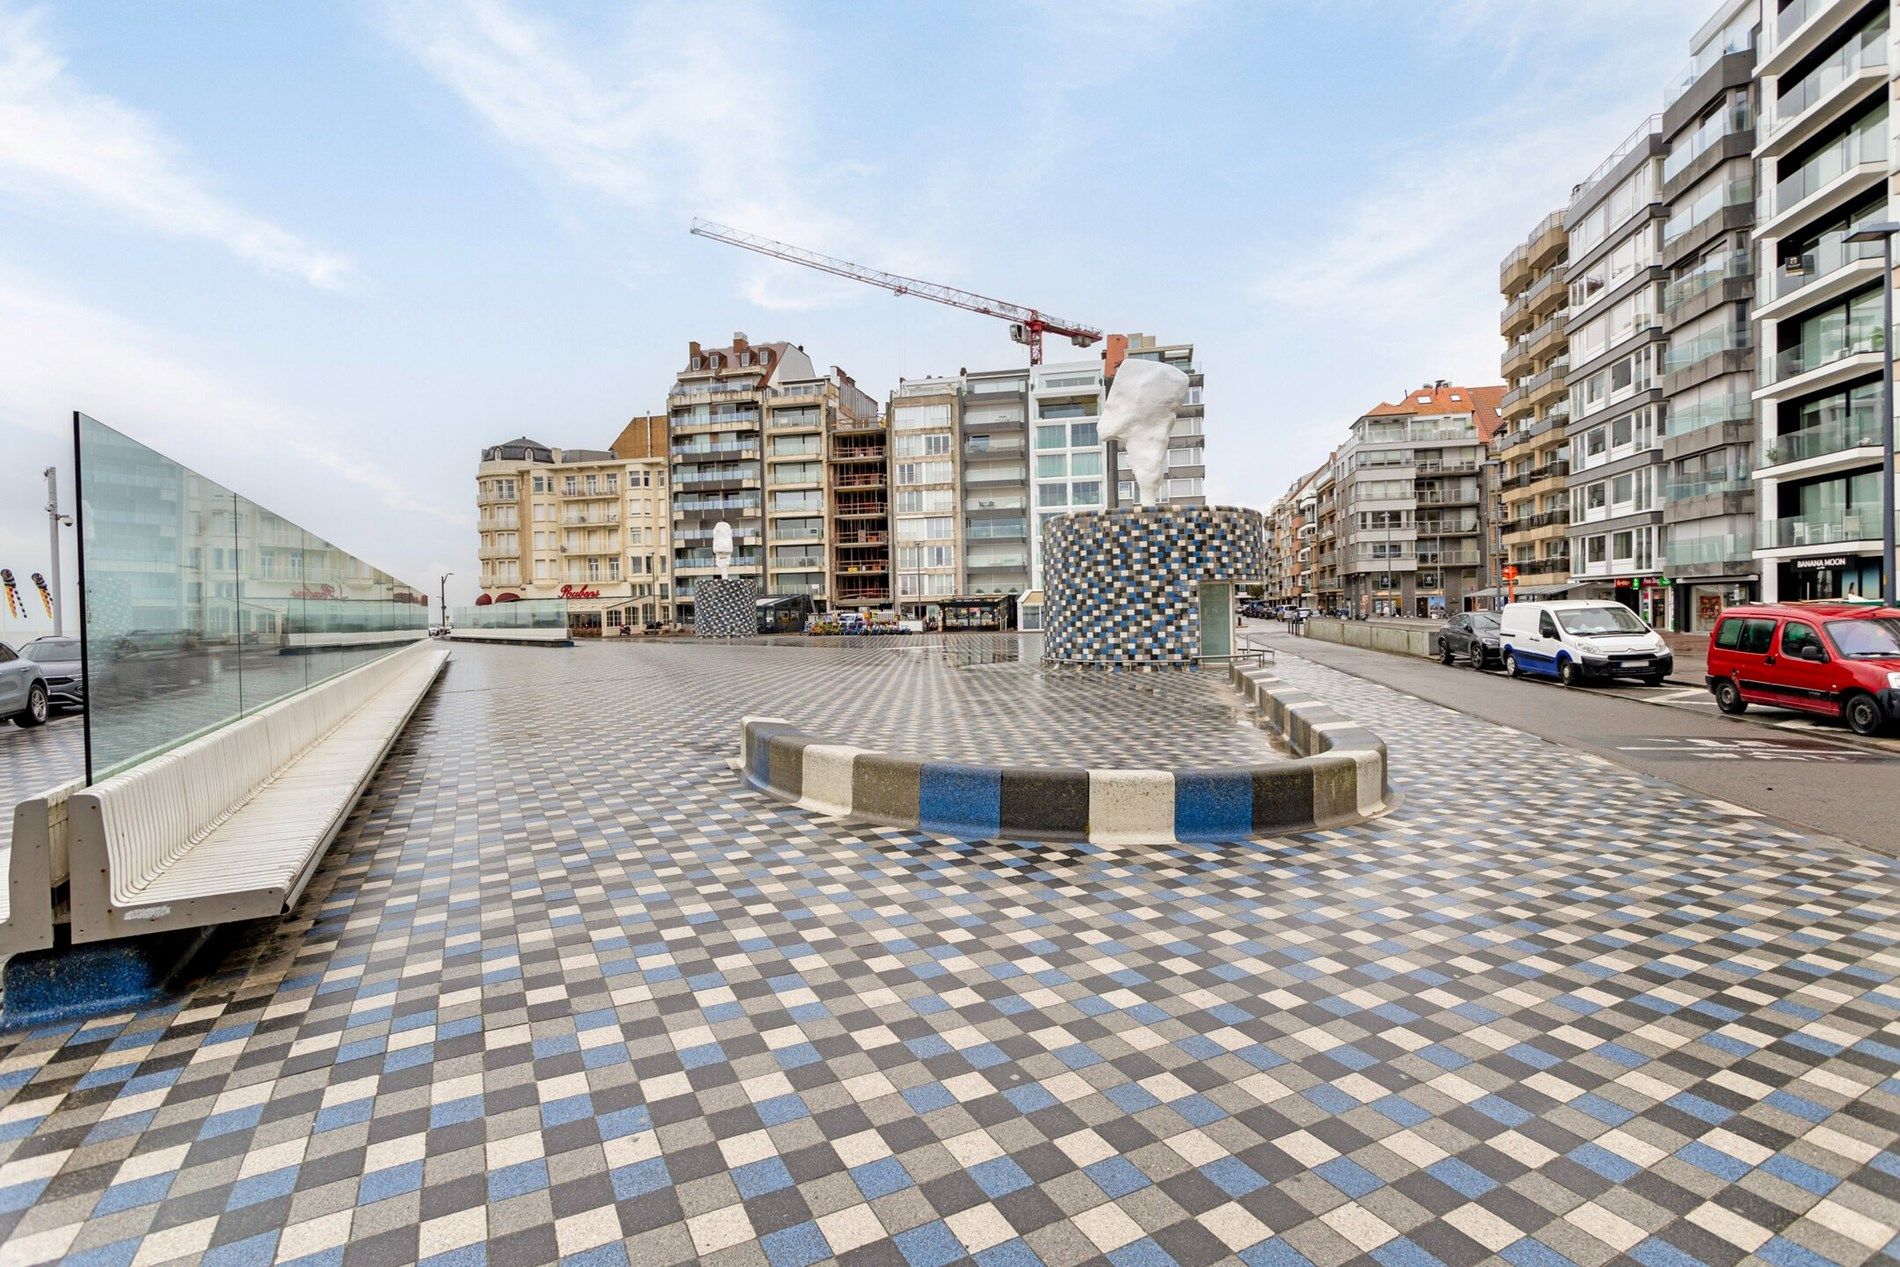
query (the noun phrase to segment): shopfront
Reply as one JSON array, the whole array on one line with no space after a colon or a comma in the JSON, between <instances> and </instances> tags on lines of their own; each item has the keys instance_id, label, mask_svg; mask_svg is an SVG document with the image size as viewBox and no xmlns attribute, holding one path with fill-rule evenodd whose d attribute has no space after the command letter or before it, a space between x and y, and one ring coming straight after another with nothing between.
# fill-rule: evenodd
<instances>
[{"instance_id":1,"label":"shopfront","mask_svg":"<svg viewBox=\"0 0 1900 1267\"><path fill-rule=\"evenodd\" d=\"M1841 554L1783 560L1779 565L1779 598L1783 601L1830 599L1878 598L1883 590L1880 561L1877 555Z\"/></svg>"},{"instance_id":2,"label":"shopfront","mask_svg":"<svg viewBox=\"0 0 1900 1267\"><path fill-rule=\"evenodd\" d=\"M627 610L632 601L630 584L620 583L603 586L574 584L560 586L559 595L567 601L569 633L572 638L598 638L608 634L618 635L627 619Z\"/></svg>"},{"instance_id":3,"label":"shopfront","mask_svg":"<svg viewBox=\"0 0 1900 1267\"><path fill-rule=\"evenodd\" d=\"M1753 577L1720 577L1704 580L1676 581L1669 588L1672 607L1669 628L1677 632L1702 633L1712 632L1722 609L1756 600L1756 583Z\"/></svg>"}]
</instances>

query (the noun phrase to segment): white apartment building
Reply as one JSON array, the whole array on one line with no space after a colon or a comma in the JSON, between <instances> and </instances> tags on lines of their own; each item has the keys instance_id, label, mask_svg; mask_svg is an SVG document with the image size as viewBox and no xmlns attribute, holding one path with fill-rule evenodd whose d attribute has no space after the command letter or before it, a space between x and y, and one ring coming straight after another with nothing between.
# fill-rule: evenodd
<instances>
[{"instance_id":1,"label":"white apartment building","mask_svg":"<svg viewBox=\"0 0 1900 1267\"><path fill-rule=\"evenodd\" d=\"M1881 378L1885 347L1880 246L1846 241L1860 225L1895 220L1893 102L1893 4L1814 0L1764 0L1757 63L1760 123L1754 154L1760 191L1755 230L1759 275L1754 312L1760 355L1754 398L1761 444L1755 472L1758 514L1754 542L1763 599L1787 600L1877 596L1881 580Z\"/></svg>"},{"instance_id":2,"label":"white apartment building","mask_svg":"<svg viewBox=\"0 0 1900 1267\"><path fill-rule=\"evenodd\" d=\"M1110 336L1110 347L1104 358L1111 388L1117 363L1118 341L1123 344L1119 359L1154 360L1176 367L1189 376L1189 392L1172 425L1162 501L1170 505L1189 507L1206 506L1203 376L1195 361L1193 343L1160 344L1153 335L1134 333L1124 336ZM1138 499L1138 492L1126 454L1113 445L1116 467L1114 506L1134 505Z\"/></svg>"},{"instance_id":3,"label":"white apartment building","mask_svg":"<svg viewBox=\"0 0 1900 1267\"><path fill-rule=\"evenodd\" d=\"M1612 598L1642 612L1654 625L1663 623L1662 551L1663 447L1667 413L1663 403L1662 240L1669 206L1663 200L1661 115L1646 119L1574 192L1566 214L1569 295L1567 380L1569 387L1568 450L1570 596Z\"/></svg>"},{"instance_id":4,"label":"white apartment building","mask_svg":"<svg viewBox=\"0 0 1900 1267\"><path fill-rule=\"evenodd\" d=\"M943 377L906 381L893 393L888 406L896 606L906 615L924 617L935 603L962 593L962 519L958 504L961 381L956 377Z\"/></svg>"},{"instance_id":5,"label":"white apartment building","mask_svg":"<svg viewBox=\"0 0 1900 1267\"><path fill-rule=\"evenodd\" d=\"M1032 369L1029 395L1031 446L1030 477L1036 518L1031 537L1031 588L1042 588L1042 526L1057 515L1082 510L1097 510L1107 508L1106 449L1096 430L1103 394L1103 365L1100 356L1088 360L1042 365Z\"/></svg>"}]
</instances>

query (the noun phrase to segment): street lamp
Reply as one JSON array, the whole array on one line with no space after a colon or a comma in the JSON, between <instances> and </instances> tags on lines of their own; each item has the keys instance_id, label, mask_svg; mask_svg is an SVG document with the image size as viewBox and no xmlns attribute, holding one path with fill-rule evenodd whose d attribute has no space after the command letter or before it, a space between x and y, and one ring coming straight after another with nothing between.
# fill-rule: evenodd
<instances>
[{"instance_id":1,"label":"street lamp","mask_svg":"<svg viewBox=\"0 0 1900 1267\"><path fill-rule=\"evenodd\" d=\"M446 631L449 623L446 602L446 580L455 573L448 572L441 575L439 582L439 607L441 627Z\"/></svg>"},{"instance_id":2,"label":"street lamp","mask_svg":"<svg viewBox=\"0 0 1900 1267\"><path fill-rule=\"evenodd\" d=\"M1865 225L1849 234L1845 240L1850 243L1879 242L1882 248L1883 272L1883 316L1882 333L1883 361L1882 456L1882 599L1884 607L1900 607L1900 578L1896 578L1895 500L1895 425L1894 420L1895 366L1892 334L1894 321L1893 236L1900 231L1900 223L1882 221Z\"/></svg>"}]
</instances>

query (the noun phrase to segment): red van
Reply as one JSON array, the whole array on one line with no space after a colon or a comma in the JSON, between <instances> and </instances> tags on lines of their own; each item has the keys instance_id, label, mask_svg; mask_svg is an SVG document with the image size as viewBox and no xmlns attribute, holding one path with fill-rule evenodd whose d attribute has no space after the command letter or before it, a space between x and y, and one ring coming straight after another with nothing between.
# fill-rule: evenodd
<instances>
[{"instance_id":1,"label":"red van","mask_svg":"<svg viewBox=\"0 0 1900 1267\"><path fill-rule=\"evenodd\" d=\"M1900 719L1900 609L1825 602L1800 602L1784 604L1759 604L1724 609L1710 635L1706 682L1723 713L1740 714L1753 702L1841 718L1858 734L1871 735Z\"/></svg>"}]
</instances>

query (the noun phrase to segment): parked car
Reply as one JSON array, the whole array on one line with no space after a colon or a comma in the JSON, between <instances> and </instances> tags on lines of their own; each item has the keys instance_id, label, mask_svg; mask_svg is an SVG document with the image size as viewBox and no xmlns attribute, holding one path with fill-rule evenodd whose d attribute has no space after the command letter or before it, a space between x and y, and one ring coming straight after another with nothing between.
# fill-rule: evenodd
<instances>
[{"instance_id":1,"label":"parked car","mask_svg":"<svg viewBox=\"0 0 1900 1267\"><path fill-rule=\"evenodd\" d=\"M21 656L38 664L44 676L50 702L53 706L82 711L86 704L86 686L81 643L78 638L46 636L32 640L20 648Z\"/></svg>"},{"instance_id":2,"label":"parked car","mask_svg":"<svg viewBox=\"0 0 1900 1267\"><path fill-rule=\"evenodd\" d=\"M1725 609L1711 634L1706 682L1722 712L1739 715L1755 702L1843 719L1856 734L1873 735L1900 720L1900 609L1829 603L1795 603L1778 605L1754 605Z\"/></svg>"},{"instance_id":3,"label":"parked car","mask_svg":"<svg viewBox=\"0 0 1900 1267\"><path fill-rule=\"evenodd\" d=\"M1556 678L1567 686L1579 686L1588 681L1632 677L1651 685L1660 685L1673 668L1673 653L1664 640L1630 609L1615 602L1574 600L1506 604L1499 618L1504 671L1514 678L1528 674Z\"/></svg>"},{"instance_id":4,"label":"parked car","mask_svg":"<svg viewBox=\"0 0 1900 1267\"><path fill-rule=\"evenodd\" d=\"M1436 636L1436 645L1441 663L1449 665L1459 661L1481 670L1501 660L1500 622L1496 614L1478 611L1453 615Z\"/></svg>"},{"instance_id":5,"label":"parked car","mask_svg":"<svg viewBox=\"0 0 1900 1267\"><path fill-rule=\"evenodd\" d=\"M46 721L50 710L50 697L41 667L34 661L21 656L9 645L0 642L0 718L10 719L17 727L28 728L39 726Z\"/></svg>"}]
</instances>

